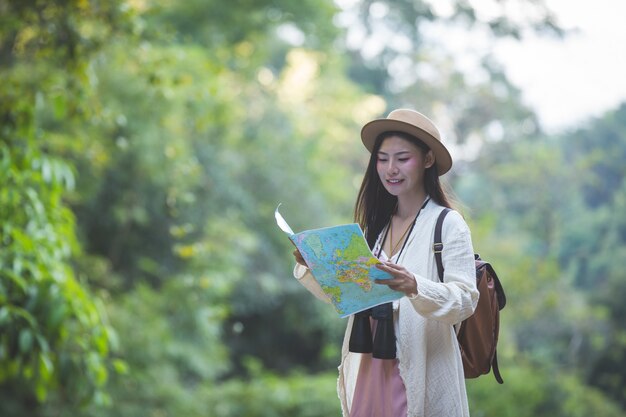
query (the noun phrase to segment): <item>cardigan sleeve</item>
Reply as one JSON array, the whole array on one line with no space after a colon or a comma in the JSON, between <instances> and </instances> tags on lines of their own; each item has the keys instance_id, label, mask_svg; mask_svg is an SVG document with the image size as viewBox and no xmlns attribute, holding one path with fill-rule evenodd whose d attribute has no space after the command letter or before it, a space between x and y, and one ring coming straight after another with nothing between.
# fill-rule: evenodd
<instances>
[{"instance_id":1,"label":"cardigan sleeve","mask_svg":"<svg viewBox=\"0 0 626 417\"><path fill-rule=\"evenodd\" d=\"M310 292L317 298L320 300L330 304L331 302L327 295L323 291L321 287L308 268L296 262L293 272L294 277Z\"/></svg>"},{"instance_id":2,"label":"cardigan sleeve","mask_svg":"<svg viewBox=\"0 0 626 417\"><path fill-rule=\"evenodd\" d=\"M461 322L472 314L477 305L479 294L476 284L474 253L469 228L458 212L452 211L445 219L442 230L442 241L443 245L442 258L444 269L444 282L440 281L435 270L435 277L427 277L414 274L416 280L418 291L416 296L410 298L413 306L418 313L427 318L433 319L454 325ZM433 259L434 265L434 254L431 248L429 252Z\"/></svg>"}]
</instances>

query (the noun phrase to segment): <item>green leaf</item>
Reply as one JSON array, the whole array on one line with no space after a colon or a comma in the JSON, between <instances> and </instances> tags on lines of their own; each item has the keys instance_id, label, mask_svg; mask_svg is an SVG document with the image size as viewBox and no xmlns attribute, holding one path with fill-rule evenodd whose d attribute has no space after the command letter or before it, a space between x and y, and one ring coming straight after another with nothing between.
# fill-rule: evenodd
<instances>
[{"instance_id":1,"label":"green leaf","mask_svg":"<svg viewBox=\"0 0 626 417\"><path fill-rule=\"evenodd\" d=\"M45 401L47 397L47 392L46 385L42 382L37 382L35 385L35 394L37 399L40 403Z\"/></svg>"},{"instance_id":2,"label":"green leaf","mask_svg":"<svg viewBox=\"0 0 626 417\"><path fill-rule=\"evenodd\" d=\"M52 99L52 101L54 112L54 114L56 118L60 119L64 118L66 114L67 106L66 97L61 94L57 94L59 95L55 95Z\"/></svg>"},{"instance_id":3,"label":"green leaf","mask_svg":"<svg viewBox=\"0 0 626 417\"><path fill-rule=\"evenodd\" d=\"M41 377L45 380L49 380L54 370L54 365L48 354L44 353L39 353L39 373Z\"/></svg>"},{"instance_id":4,"label":"green leaf","mask_svg":"<svg viewBox=\"0 0 626 417\"><path fill-rule=\"evenodd\" d=\"M8 278L11 282L17 286L21 292L24 292L27 288L27 284L25 280L19 275L11 271L12 270L4 269L0 275L0 277L4 278L4 277Z\"/></svg>"},{"instance_id":5,"label":"green leaf","mask_svg":"<svg viewBox=\"0 0 626 417\"><path fill-rule=\"evenodd\" d=\"M10 315L9 309L8 308L3 306L4 307L0 308L0 326L8 322Z\"/></svg>"},{"instance_id":6,"label":"green leaf","mask_svg":"<svg viewBox=\"0 0 626 417\"><path fill-rule=\"evenodd\" d=\"M115 359L112 363L114 370L119 374L124 375L128 374L129 370L129 368L128 364L124 361L119 359Z\"/></svg>"},{"instance_id":7,"label":"green leaf","mask_svg":"<svg viewBox=\"0 0 626 417\"><path fill-rule=\"evenodd\" d=\"M23 353L27 353L31 350L33 343L33 336L32 332L28 329L23 329L20 331L19 338L19 343L18 343L20 351Z\"/></svg>"}]
</instances>

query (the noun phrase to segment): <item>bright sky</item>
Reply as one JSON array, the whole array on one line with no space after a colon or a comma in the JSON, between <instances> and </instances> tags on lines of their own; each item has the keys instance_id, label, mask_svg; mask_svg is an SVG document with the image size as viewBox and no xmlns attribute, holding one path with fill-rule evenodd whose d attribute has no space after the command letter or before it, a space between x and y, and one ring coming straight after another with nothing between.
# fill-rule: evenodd
<instances>
[{"instance_id":1,"label":"bright sky","mask_svg":"<svg viewBox=\"0 0 626 417\"><path fill-rule=\"evenodd\" d=\"M595 0L591 2L580 0L545 0L547 7L556 15L558 24L569 33L563 40L548 36L527 35L520 41L509 39L496 41L495 46L485 31L476 30L469 34L467 27L453 27L436 22L431 24L422 24L422 33L436 43L445 45L459 65L470 76L480 80L484 75L478 63L482 56L492 53L504 67L511 81L522 90L524 101L536 111L543 127L550 133L574 128L615 108L626 99L626 0ZM336 24L350 28L348 43L361 46L364 56L375 55L386 45L391 45L398 50L402 50L404 43L402 37L383 29L379 31L377 36L366 39L364 30L354 25L356 18L350 12L339 15ZM498 0L468 0L477 10L482 19L491 17L500 7ZM425 0L433 7L438 15L448 15L452 13L451 0ZM370 13L383 19L389 7L376 2L370 7ZM511 12L522 16L528 9L523 2L511 2ZM334 0L343 10L351 10L360 0ZM411 66L410 62L398 62L394 72L398 73Z\"/></svg>"},{"instance_id":2,"label":"bright sky","mask_svg":"<svg viewBox=\"0 0 626 417\"><path fill-rule=\"evenodd\" d=\"M536 110L544 127L552 132L575 127L579 124L613 109L626 100L626 26L623 21L626 14L626 2L617 0L595 0L591 2L576 0L547 0L548 7L555 12L562 26L567 29L579 29L564 40L559 40L531 37L520 42L502 40L495 49L495 54L504 65L511 80L522 89L525 100Z\"/></svg>"},{"instance_id":3,"label":"bright sky","mask_svg":"<svg viewBox=\"0 0 626 417\"><path fill-rule=\"evenodd\" d=\"M427 26L424 34L448 47L459 64L467 74L481 74L475 70L478 58L486 53L492 53L504 67L511 81L522 90L523 98L528 105L536 111L543 126L550 134L577 127L626 101L626 26L623 21L626 14L626 2L619 0L595 0L591 3L580 0L546 0L547 6L556 16L561 27L569 32L563 40L548 36L527 35L520 41L509 39L496 41L496 47L483 32L468 33L466 28L437 25ZM488 16L494 0L468 0L477 6L479 12ZM440 12L445 10L444 5L449 2L441 0L427 0Z\"/></svg>"}]
</instances>

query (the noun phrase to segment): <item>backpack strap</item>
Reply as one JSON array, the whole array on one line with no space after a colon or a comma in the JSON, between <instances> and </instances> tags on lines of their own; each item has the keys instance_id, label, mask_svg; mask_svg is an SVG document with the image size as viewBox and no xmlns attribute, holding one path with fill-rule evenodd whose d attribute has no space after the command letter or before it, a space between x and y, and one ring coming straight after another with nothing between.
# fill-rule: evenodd
<instances>
[{"instance_id":1,"label":"backpack strap","mask_svg":"<svg viewBox=\"0 0 626 417\"><path fill-rule=\"evenodd\" d=\"M494 354L492 362L492 369L494 376L496 380L499 384L503 384L503 380L499 371L497 356L497 348L494 352Z\"/></svg>"},{"instance_id":2,"label":"backpack strap","mask_svg":"<svg viewBox=\"0 0 626 417\"><path fill-rule=\"evenodd\" d=\"M444 219L451 210L450 208L444 208L441 212L437 220L435 228L433 247L437 268L438 275L441 282L443 282L443 275L444 271L441 254L443 249L442 236L442 228Z\"/></svg>"},{"instance_id":3,"label":"backpack strap","mask_svg":"<svg viewBox=\"0 0 626 417\"><path fill-rule=\"evenodd\" d=\"M443 244L442 241L442 230L443 222L446 216L451 210L450 208L444 208L439 215L436 223L434 237L433 247L437 268L438 275L441 282L443 282L443 275L444 271L442 259ZM497 290L499 309L501 310L506 303L506 298L503 289L495 272L489 263L485 265L491 270L489 271L494 278L495 283ZM491 364L491 368L498 383L502 384L503 380L499 371L497 356L497 351L496 349ZM477 255L476 259L480 259Z\"/></svg>"}]
</instances>

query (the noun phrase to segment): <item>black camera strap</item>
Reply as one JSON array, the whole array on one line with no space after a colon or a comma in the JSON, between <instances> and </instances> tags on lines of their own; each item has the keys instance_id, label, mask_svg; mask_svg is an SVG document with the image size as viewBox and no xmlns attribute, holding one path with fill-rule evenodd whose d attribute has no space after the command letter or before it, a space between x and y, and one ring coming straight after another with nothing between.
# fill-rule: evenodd
<instances>
[{"instance_id":1,"label":"black camera strap","mask_svg":"<svg viewBox=\"0 0 626 417\"><path fill-rule=\"evenodd\" d=\"M417 220L421 212L426 206L430 200L430 197L427 197L420 209L418 211L411 225L410 229L402 246L398 253L397 260L399 260L402 253L408 241L415 226ZM386 228L384 236L382 241L379 247L378 253L376 255L377 258L380 259L380 255L382 251L388 235L389 231L392 226L391 221L393 214L392 214L387 228ZM389 261L393 256L393 254L389 254Z\"/></svg>"}]
</instances>

